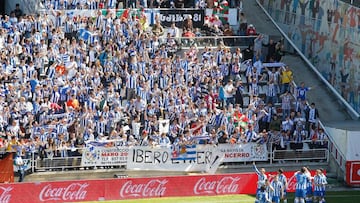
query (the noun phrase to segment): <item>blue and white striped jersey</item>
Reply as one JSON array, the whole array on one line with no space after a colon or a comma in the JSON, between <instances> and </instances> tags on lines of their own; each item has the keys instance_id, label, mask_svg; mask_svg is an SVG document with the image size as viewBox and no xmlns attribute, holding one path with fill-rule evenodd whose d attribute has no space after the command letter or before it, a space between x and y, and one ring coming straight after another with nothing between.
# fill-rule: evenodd
<instances>
[{"instance_id":1,"label":"blue and white striped jersey","mask_svg":"<svg viewBox=\"0 0 360 203\"><path fill-rule=\"evenodd\" d=\"M256 165L252 165L254 166L254 169L256 173L258 176L258 189L262 186L266 185L265 184L265 180L267 180L267 178L266 174L263 174L257 169Z\"/></svg>"},{"instance_id":2,"label":"blue and white striped jersey","mask_svg":"<svg viewBox=\"0 0 360 203\"><path fill-rule=\"evenodd\" d=\"M299 190L303 189L304 191L307 187L307 176L305 174L298 172L295 174L296 182L297 180L296 185L296 189Z\"/></svg>"},{"instance_id":3,"label":"blue and white striped jersey","mask_svg":"<svg viewBox=\"0 0 360 203\"><path fill-rule=\"evenodd\" d=\"M282 192L284 191L284 187L282 183L279 181L273 181L272 180L271 185L273 188L273 190L271 192L271 196L274 197L281 197Z\"/></svg>"},{"instance_id":4,"label":"blue and white striped jersey","mask_svg":"<svg viewBox=\"0 0 360 203\"><path fill-rule=\"evenodd\" d=\"M285 190L288 188L286 188L287 186L287 179L285 175L283 174L279 174L278 176L278 180L282 183L284 191Z\"/></svg>"},{"instance_id":5,"label":"blue and white striped jersey","mask_svg":"<svg viewBox=\"0 0 360 203\"><path fill-rule=\"evenodd\" d=\"M325 175L317 175L315 176L314 177L314 191L321 191L321 192L325 191L327 182L327 179Z\"/></svg>"}]
</instances>

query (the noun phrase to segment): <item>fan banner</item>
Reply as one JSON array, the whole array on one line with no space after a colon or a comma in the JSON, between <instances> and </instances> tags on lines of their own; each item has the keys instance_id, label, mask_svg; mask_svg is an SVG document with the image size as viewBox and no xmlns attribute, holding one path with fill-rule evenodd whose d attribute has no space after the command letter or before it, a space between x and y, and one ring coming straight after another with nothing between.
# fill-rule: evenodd
<instances>
[{"instance_id":1,"label":"fan banner","mask_svg":"<svg viewBox=\"0 0 360 203\"><path fill-rule=\"evenodd\" d=\"M260 161L267 161L268 159L268 154L266 144L248 143L246 144L220 144L218 147L221 153L224 157L222 161L223 162L239 162Z\"/></svg>"},{"instance_id":2,"label":"fan banner","mask_svg":"<svg viewBox=\"0 0 360 203\"><path fill-rule=\"evenodd\" d=\"M221 155L217 148L213 146L199 145L185 145L187 146L175 147L174 146L168 147L131 147L129 150L129 155L127 161L127 169L136 170L149 170L172 171L180 171L187 172L204 171L208 172L210 171L216 170L222 160Z\"/></svg>"},{"instance_id":3,"label":"fan banner","mask_svg":"<svg viewBox=\"0 0 360 203\"><path fill-rule=\"evenodd\" d=\"M192 20L193 24L193 27L198 28L202 28L204 24L205 11L202 9L191 9L171 10L173 9L168 10L162 9L163 10L159 10L160 16L161 25L165 27L170 27L173 22L175 23L175 24L178 28L182 28L183 23L186 18L191 15Z\"/></svg>"},{"instance_id":4,"label":"fan banner","mask_svg":"<svg viewBox=\"0 0 360 203\"><path fill-rule=\"evenodd\" d=\"M81 164L86 167L95 166L111 166L126 165L128 156L129 147L117 147L116 145L116 141L112 142L111 141L103 142L93 141L87 143L82 154Z\"/></svg>"}]
</instances>

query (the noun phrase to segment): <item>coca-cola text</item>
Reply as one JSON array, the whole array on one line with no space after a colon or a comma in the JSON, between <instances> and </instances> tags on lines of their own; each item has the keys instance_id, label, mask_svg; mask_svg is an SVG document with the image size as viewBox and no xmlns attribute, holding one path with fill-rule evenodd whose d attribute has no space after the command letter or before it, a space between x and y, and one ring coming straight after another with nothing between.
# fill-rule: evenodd
<instances>
[{"instance_id":1,"label":"coca-cola text","mask_svg":"<svg viewBox=\"0 0 360 203\"><path fill-rule=\"evenodd\" d=\"M0 203L9 203L11 199L11 196L10 191L14 188L10 187L1 187L0 185Z\"/></svg>"},{"instance_id":2,"label":"coca-cola text","mask_svg":"<svg viewBox=\"0 0 360 203\"><path fill-rule=\"evenodd\" d=\"M120 191L120 195L122 198L131 197L161 197L165 195L166 189L166 185L168 181L169 180L163 179L165 180L154 179L156 180L151 180L146 183L136 184L131 180L130 180L123 184L123 185Z\"/></svg>"},{"instance_id":3,"label":"coca-cola text","mask_svg":"<svg viewBox=\"0 0 360 203\"><path fill-rule=\"evenodd\" d=\"M86 188L90 185L86 183L79 184L81 183L73 183L65 187L54 187L53 188L51 184L46 185L41 191L39 195L39 199L40 201L59 200L65 201L72 200L85 200L87 192Z\"/></svg>"},{"instance_id":4,"label":"coca-cola text","mask_svg":"<svg viewBox=\"0 0 360 203\"><path fill-rule=\"evenodd\" d=\"M211 181L207 181L205 177L201 177L197 182L194 187L194 194L234 194L239 192L238 189L239 188L238 181L241 179L238 177L223 177L219 180Z\"/></svg>"}]
</instances>

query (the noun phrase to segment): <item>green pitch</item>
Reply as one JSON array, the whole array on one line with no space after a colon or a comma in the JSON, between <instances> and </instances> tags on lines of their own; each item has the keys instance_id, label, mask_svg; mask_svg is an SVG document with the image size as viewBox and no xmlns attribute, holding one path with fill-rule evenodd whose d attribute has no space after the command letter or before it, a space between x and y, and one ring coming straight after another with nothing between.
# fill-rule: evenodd
<instances>
[{"instance_id":1,"label":"green pitch","mask_svg":"<svg viewBox=\"0 0 360 203\"><path fill-rule=\"evenodd\" d=\"M248 195L226 195L222 196L203 196L183 197L161 198L142 199L130 200L103 201L100 202L107 203L254 203L255 197ZM326 193L326 203L355 203L359 202L360 198L360 191L350 190L352 191L338 191L334 192L332 191ZM294 193L289 193L288 196L288 203L294 203Z\"/></svg>"}]
</instances>

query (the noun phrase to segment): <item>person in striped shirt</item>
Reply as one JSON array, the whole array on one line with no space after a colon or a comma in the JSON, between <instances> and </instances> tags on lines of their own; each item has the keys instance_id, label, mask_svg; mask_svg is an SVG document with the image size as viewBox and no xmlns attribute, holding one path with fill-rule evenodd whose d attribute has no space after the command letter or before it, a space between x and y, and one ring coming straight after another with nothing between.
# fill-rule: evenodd
<instances>
[{"instance_id":1,"label":"person in striped shirt","mask_svg":"<svg viewBox=\"0 0 360 203\"><path fill-rule=\"evenodd\" d=\"M258 176L257 187L257 194L259 193L262 186L265 186L265 182L267 179L267 175L265 173L265 169L263 168L260 169L260 172L256 166L255 162L253 162L253 167L255 171Z\"/></svg>"},{"instance_id":2,"label":"person in striped shirt","mask_svg":"<svg viewBox=\"0 0 360 203\"><path fill-rule=\"evenodd\" d=\"M271 201L264 185L259 188L259 192L257 192L256 197L255 203L267 203L271 202Z\"/></svg>"},{"instance_id":3,"label":"person in striped shirt","mask_svg":"<svg viewBox=\"0 0 360 203\"><path fill-rule=\"evenodd\" d=\"M306 168L304 167L302 167L301 170L296 172L295 175L296 180L295 191L295 198L294 203L305 203L306 192L307 186L307 177L305 173L306 172Z\"/></svg>"},{"instance_id":4,"label":"person in striped shirt","mask_svg":"<svg viewBox=\"0 0 360 203\"><path fill-rule=\"evenodd\" d=\"M274 203L280 203L280 200L283 199L284 195L284 187L285 187L281 181L279 179L279 175L276 175L271 183L272 191L270 191L271 193L271 201Z\"/></svg>"},{"instance_id":5,"label":"person in striped shirt","mask_svg":"<svg viewBox=\"0 0 360 203\"><path fill-rule=\"evenodd\" d=\"M314 202L325 203L325 192L327 183L327 179L325 175L324 174L322 169L318 169L316 170L316 174L314 177Z\"/></svg>"},{"instance_id":6,"label":"person in striped shirt","mask_svg":"<svg viewBox=\"0 0 360 203\"><path fill-rule=\"evenodd\" d=\"M281 167L278 171L278 180L282 183L283 187L282 190L283 188L283 194L281 199L283 200L283 203L287 203L287 189L288 185L287 178L284 174L284 171Z\"/></svg>"},{"instance_id":7,"label":"person in striped shirt","mask_svg":"<svg viewBox=\"0 0 360 203\"><path fill-rule=\"evenodd\" d=\"M312 203L313 187L312 183L313 177L311 176L310 169L307 167L305 167L305 174L307 178L306 181L307 181L306 184L306 195L305 202L308 203Z\"/></svg>"}]
</instances>

